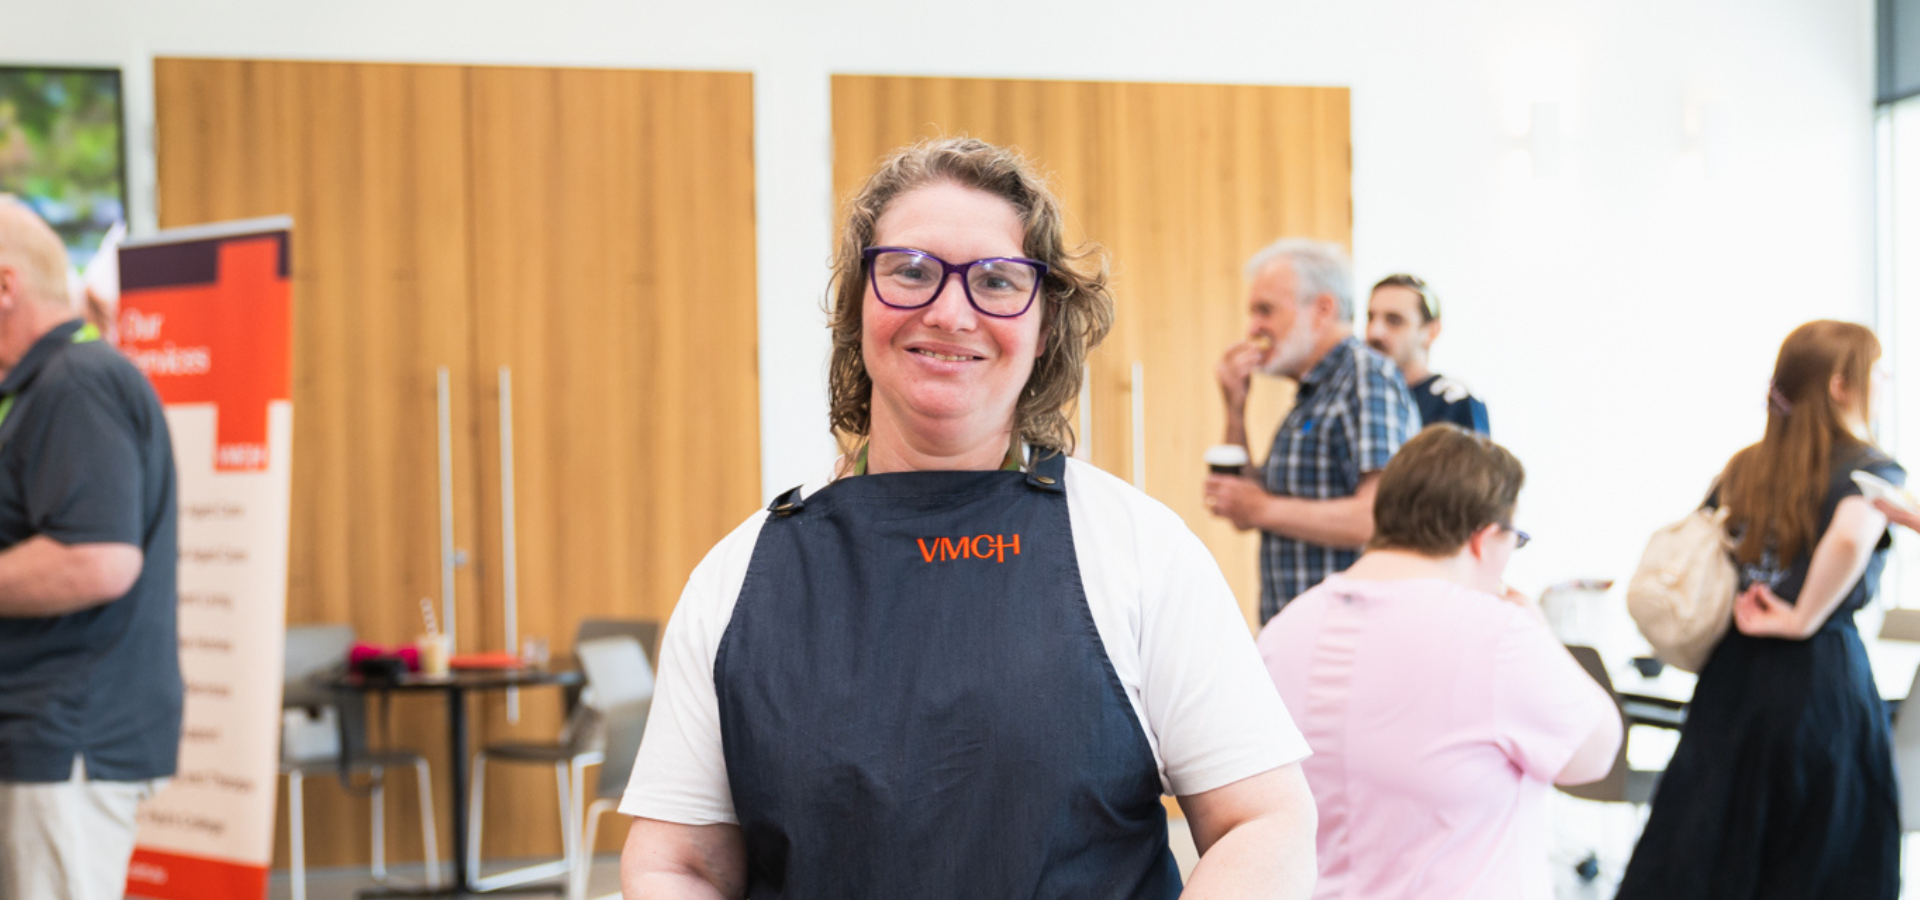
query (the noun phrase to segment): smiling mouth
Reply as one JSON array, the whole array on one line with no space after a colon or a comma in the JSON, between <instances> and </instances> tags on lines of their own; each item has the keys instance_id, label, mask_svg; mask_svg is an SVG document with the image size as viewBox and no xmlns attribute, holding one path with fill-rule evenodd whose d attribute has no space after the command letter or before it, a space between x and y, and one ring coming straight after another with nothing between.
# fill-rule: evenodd
<instances>
[{"instance_id":1,"label":"smiling mouth","mask_svg":"<svg viewBox=\"0 0 1920 900\"><path fill-rule=\"evenodd\" d=\"M982 359L982 357L963 355L952 355L917 348L909 351L932 359L944 361L972 361Z\"/></svg>"}]
</instances>

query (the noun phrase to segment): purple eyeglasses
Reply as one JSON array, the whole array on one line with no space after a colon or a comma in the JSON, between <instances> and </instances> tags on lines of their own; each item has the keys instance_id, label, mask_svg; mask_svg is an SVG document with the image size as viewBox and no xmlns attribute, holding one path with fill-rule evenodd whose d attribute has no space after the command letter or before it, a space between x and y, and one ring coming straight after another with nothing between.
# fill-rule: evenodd
<instances>
[{"instance_id":1,"label":"purple eyeglasses","mask_svg":"<svg viewBox=\"0 0 1920 900\"><path fill-rule=\"evenodd\" d=\"M907 247L867 247L862 253L875 294L882 303L895 309L915 309L927 306L939 296L951 274L959 274L967 301L981 314L997 318L1015 318L1029 310L1049 268L1044 262L1018 257L983 258L962 264L953 264L924 251Z\"/></svg>"}]
</instances>

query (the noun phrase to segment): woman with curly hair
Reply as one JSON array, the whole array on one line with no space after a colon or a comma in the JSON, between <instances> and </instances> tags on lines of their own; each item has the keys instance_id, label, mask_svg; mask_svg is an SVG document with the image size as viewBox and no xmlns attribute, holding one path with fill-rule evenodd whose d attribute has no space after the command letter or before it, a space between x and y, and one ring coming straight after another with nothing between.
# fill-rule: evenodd
<instances>
[{"instance_id":1,"label":"woman with curly hair","mask_svg":"<svg viewBox=\"0 0 1920 900\"><path fill-rule=\"evenodd\" d=\"M1111 327L1112 304L1098 252L1067 249L1058 201L1018 154L976 140L948 138L907 147L886 161L851 202L837 255L830 313L832 422L849 449L820 483L789 490L717 546L694 572L668 627L656 699L623 810L636 818L622 862L627 897L1176 898L1182 887L1168 844L1162 793L1177 795L1202 853L1187 897L1305 897L1313 881L1313 805L1297 764L1307 749L1267 678L1228 586L1205 548L1171 511L1096 468L1073 459L1066 409L1076 399L1087 355Z\"/></svg>"}]
</instances>

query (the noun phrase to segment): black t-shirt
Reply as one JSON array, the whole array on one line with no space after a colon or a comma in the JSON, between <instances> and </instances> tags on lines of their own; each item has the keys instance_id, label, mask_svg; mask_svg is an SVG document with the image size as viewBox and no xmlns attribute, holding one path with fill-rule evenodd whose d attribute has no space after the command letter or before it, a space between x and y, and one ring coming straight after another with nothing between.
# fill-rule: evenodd
<instances>
[{"instance_id":1,"label":"black t-shirt","mask_svg":"<svg viewBox=\"0 0 1920 900\"><path fill-rule=\"evenodd\" d=\"M1870 444L1835 449L1826 492L1816 519L1815 544L1830 528L1839 503L1847 497L1863 495L1861 489L1851 478L1853 471L1867 471L1897 485L1905 485L1906 471L1897 462ZM1740 590L1756 582L1766 582L1778 597L1795 603L1807 577L1815 545L1808 545L1792 561L1780 560L1771 550L1764 554L1758 563L1740 566ZM1860 579L1854 584L1827 622L1833 622L1864 607L1877 592L1887 550L1891 545L1891 536L1883 531ZM1708 504L1717 505L1717 489Z\"/></svg>"},{"instance_id":2,"label":"black t-shirt","mask_svg":"<svg viewBox=\"0 0 1920 900\"><path fill-rule=\"evenodd\" d=\"M1482 435L1490 435L1487 407L1482 401L1472 395L1463 384L1434 373L1410 389L1420 412L1423 426L1444 422L1448 422Z\"/></svg>"},{"instance_id":3,"label":"black t-shirt","mask_svg":"<svg viewBox=\"0 0 1920 900\"><path fill-rule=\"evenodd\" d=\"M82 340L77 319L46 334L0 384L0 397L13 397L0 428L0 550L41 535L66 544L123 542L143 550L141 574L125 597L64 616L0 619L0 781L43 782L69 779L75 754L83 754L89 778L119 782L173 775L177 760L183 693L177 653L177 498L171 441L160 403L148 380L104 342Z\"/></svg>"}]
</instances>

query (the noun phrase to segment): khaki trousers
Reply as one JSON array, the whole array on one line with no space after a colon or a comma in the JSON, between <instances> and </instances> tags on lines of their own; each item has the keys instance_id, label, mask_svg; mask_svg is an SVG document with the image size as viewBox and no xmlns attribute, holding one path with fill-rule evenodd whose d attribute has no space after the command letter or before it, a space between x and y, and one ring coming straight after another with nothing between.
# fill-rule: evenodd
<instances>
[{"instance_id":1,"label":"khaki trousers","mask_svg":"<svg viewBox=\"0 0 1920 900\"><path fill-rule=\"evenodd\" d=\"M156 792L162 781L120 782L88 780L82 759L76 755L72 778L66 782L34 783L0 781L0 900L119 900L124 897L129 863L135 840L136 812L139 803Z\"/></svg>"}]
</instances>

